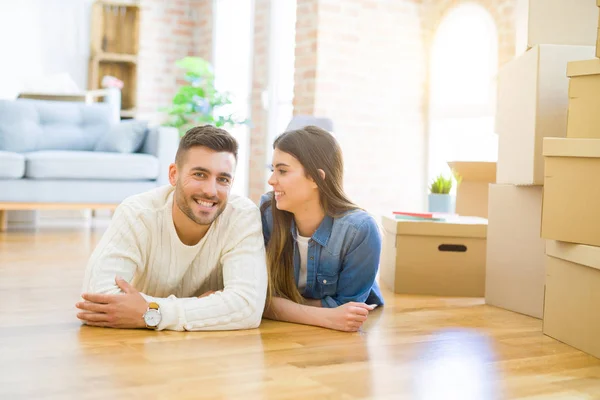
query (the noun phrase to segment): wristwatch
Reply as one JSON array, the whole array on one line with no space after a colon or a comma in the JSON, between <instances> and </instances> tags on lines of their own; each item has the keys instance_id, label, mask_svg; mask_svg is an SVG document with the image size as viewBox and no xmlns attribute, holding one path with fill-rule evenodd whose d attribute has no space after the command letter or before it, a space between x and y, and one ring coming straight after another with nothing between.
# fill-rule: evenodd
<instances>
[{"instance_id":1,"label":"wristwatch","mask_svg":"<svg viewBox=\"0 0 600 400\"><path fill-rule=\"evenodd\" d=\"M162 317L160 312L159 305L155 302L150 302L147 311L144 313L143 318L146 324L146 328L156 330L161 321Z\"/></svg>"}]
</instances>

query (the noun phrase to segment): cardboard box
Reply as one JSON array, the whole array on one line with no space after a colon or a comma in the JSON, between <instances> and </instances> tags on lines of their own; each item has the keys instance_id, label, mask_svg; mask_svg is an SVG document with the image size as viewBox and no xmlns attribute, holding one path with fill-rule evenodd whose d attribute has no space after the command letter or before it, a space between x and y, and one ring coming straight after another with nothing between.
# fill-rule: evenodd
<instances>
[{"instance_id":1,"label":"cardboard box","mask_svg":"<svg viewBox=\"0 0 600 400\"><path fill-rule=\"evenodd\" d=\"M598 16L598 10L593 1L585 0L517 0L515 17L516 33L516 55L521 54L531 47L541 44L577 45L595 46Z\"/></svg>"},{"instance_id":2,"label":"cardboard box","mask_svg":"<svg viewBox=\"0 0 600 400\"><path fill-rule=\"evenodd\" d=\"M600 57L600 11L599 13L598 24L598 28L596 46L596 57ZM600 7L600 5L597 6ZM600 0L598 0L599 1L600 3Z\"/></svg>"},{"instance_id":3,"label":"cardboard box","mask_svg":"<svg viewBox=\"0 0 600 400\"><path fill-rule=\"evenodd\" d=\"M498 135L498 166L497 183L528 185L543 185L543 170L542 141L544 137L565 137L567 132L567 119L569 79L566 75L567 66L569 61L592 58L596 47L581 46L541 45L533 48L519 57L504 65L498 72L497 111L495 122L495 130Z\"/></svg>"},{"instance_id":4,"label":"cardboard box","mask_svg":"<svg viewBox=\"0 0 600 400\"><path fill-rule=\"evenodd\" d=\"M540 233L543 186L523 186L492 184L489 193L489 211L487 237L486 280L485 300L488 304L537 318L542 318L544 301L545 263L545 240L540 237Z\"/></svg>"},{"instance_id":5,"label":"cardboard box","mask_svg":"<svg viewBox=\"0 0 600 400\"><path fill-rule=\"evenodd\" d=\"M544 143L545 173L541 235L544 239L548 239L594 246L600 246L600 185L598 180L600 175L600 139L545 138Z\"/></svg>"},{"instance_id":6,"label":"cardboard box","mask_svg":"<svg viewBox=\"0 0 600 400\"><path fill-rule=\"evenodd\" d=\"M451 168L462 177L462 181L457 188L455 212L459 215L464 216L472 216L476 217L487 218L488 208L488 187L490 183L496 182L496 162L461 162L457 161L447 163Z\"/></svg>"},{"instance_id":7,"label":"cardboard box","mask_svg":"<svg viewBox=\"0 0 600 400\"><path fill-rule=\"evenodd\" d=\"M380 280L383 285L396 293L444 296L483 297L485 286L485 267L487 220L480 218L459 218L451 222L440 222L396 220L392 217L384 216L382 220L384 229L383 246L380 267Z\"/></svg>"},{"instance_id":8,"label":"cardboard box","mask_svg":"<svg viewBox=\"0 0 600 400\"><path fill-rule=\"evenodd\" d=\"M570 79L568 97L569 97L567 131L567 137L572 138L600 138L600 114L598 111L600 108L600 60L596 58L588 60L568 62L567 75Z\"/></svg>"},{"instance_id":9,"label":"cardboard box","mask_svg":"<svg viewBox=\"0 0 600 400\"><path fill-rule=\"evenodd\" d=\"M546 286L543 327L544 334L594 356L600 359L600 319L598 315L600 308L600 247L570 244L553 241L548 241L546 251Z\"/></svg>"}]
</instances>

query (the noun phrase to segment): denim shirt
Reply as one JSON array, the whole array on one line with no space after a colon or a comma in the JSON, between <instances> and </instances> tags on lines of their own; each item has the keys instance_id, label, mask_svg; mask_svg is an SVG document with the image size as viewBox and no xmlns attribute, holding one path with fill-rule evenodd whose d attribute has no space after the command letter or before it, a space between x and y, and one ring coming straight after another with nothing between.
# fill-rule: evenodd
<instances>
[{"instance_id":1,"label":"denim shirt","mask_svg":"<svg viewBox=\"0 0 600 400\"><path fill-rule=\"evenodd\" d=\"M305 298L320 299L323 307L335 308L348 302L357 302L380 305L384 304L380 289L375 279L378 271L381 249L381 236L376 220L363 210L355 210L335 218L326 216L309 241L307 261L307 280L305 289L301 293ZM271 199L271 194L267 193L260 198L263 232L266 246L270 238L273 224L272 204L262 211L263 204ZM298 286L300 267L300 257L297 242L297 230L293 220L290 234L294 237L294 272L296 284Z\"/></svg>"}]
</instances>

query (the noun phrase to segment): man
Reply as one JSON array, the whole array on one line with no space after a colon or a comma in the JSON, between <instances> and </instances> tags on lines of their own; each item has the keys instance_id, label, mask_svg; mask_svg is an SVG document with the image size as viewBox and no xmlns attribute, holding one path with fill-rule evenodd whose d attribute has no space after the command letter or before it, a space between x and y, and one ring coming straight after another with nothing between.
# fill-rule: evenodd
<instances>
[{"instance_id":1,"label":"man","mask_svg":"<svg viewBox=\"0 0 600 400\"><path fill-rule=\"evenodd\" d=\"M118 328L143 328L180 331L249 329L259 327L265 303L267 283L266 261L260 213L257 206L248 199L230 194L237 158L238 145L235 139L224 130L207 125L189 130L181 140L174 164L170 164L169 175L170 185L127 198L116 210L110 225L91 256L85 274L82 301L76 305L80 310L77 317L88 325Z\"/></svg>"}]
</instances>

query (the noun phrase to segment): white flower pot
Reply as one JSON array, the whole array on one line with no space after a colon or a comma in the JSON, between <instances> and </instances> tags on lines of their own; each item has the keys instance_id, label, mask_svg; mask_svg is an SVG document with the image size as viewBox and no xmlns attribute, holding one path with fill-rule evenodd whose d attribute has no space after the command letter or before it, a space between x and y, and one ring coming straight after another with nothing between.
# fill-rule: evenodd
<instances>
[{"instance_id":1,"label":"white flower pot","mask_svg":"<svg viewBox=\"0 0 600 400\"><path fill-rule=\"evenodd\" d=\"M453 214L455 211L455 196L448 194L435 194L431 193L433 194L429 194L428 201L428 211L431 212L442 213L446 213Z\"/></svg>"}]
</instances>

